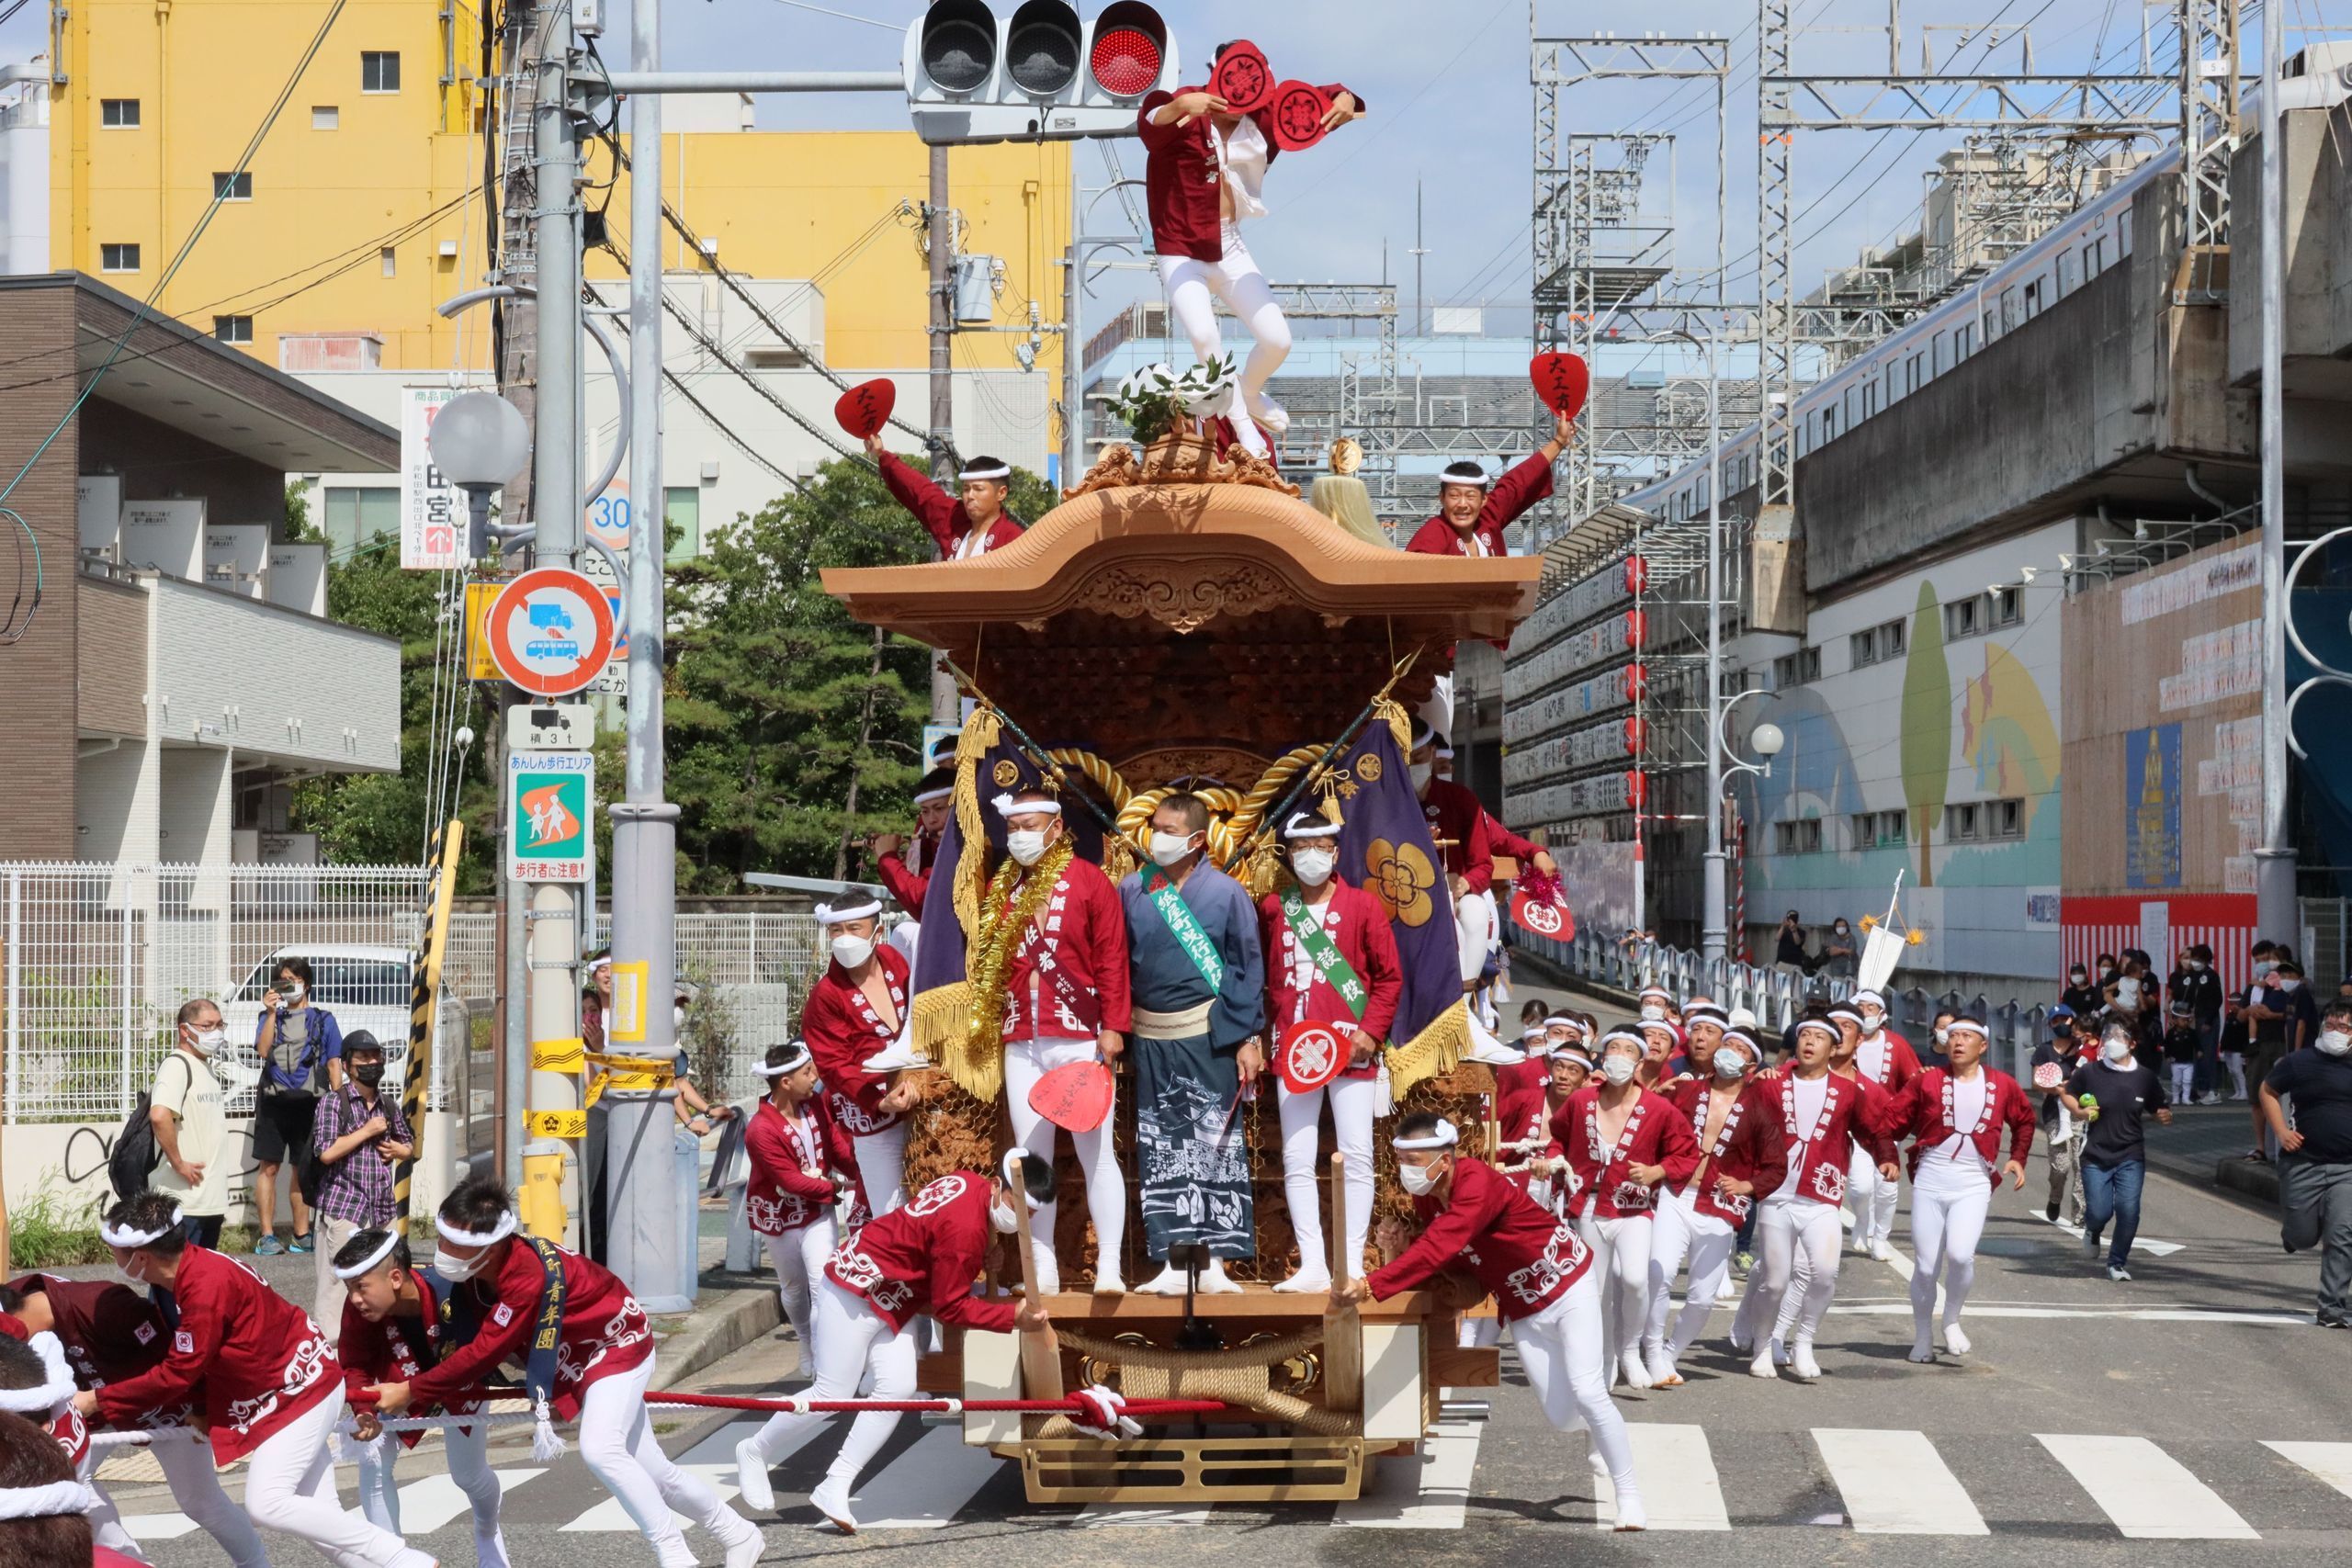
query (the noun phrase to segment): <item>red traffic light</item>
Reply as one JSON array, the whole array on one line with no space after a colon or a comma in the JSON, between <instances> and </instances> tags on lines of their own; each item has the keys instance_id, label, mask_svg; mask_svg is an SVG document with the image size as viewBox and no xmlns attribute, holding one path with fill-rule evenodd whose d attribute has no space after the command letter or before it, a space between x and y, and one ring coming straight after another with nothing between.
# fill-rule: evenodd
<instances>
[{"instance_id":1,"label":"red traffic light","mask_svg":"<svg viewBox=\"0 0 2352 1568\"><path fill-rule=\"evenodd\" d=\"M1090 70L1093 81L1105 94L1121 98L1140 97L1159 81L1167 55L1167 27L1154 7L1136 0L1118 0L1104 9L1095 20Z\"/></svg>"},{"instance_id":2,"label":"red traffic light","mask_svg":"<svg viewBox=\"0 0 2352 1568\"><path fill-rule=\"evenodd\" d=\"M985 0L939 0L929 8L921 25L919 56L922 72L940 90L958 94L976 92L986 85L996 66L996 20Z\"/></svg>"}]
</instances>

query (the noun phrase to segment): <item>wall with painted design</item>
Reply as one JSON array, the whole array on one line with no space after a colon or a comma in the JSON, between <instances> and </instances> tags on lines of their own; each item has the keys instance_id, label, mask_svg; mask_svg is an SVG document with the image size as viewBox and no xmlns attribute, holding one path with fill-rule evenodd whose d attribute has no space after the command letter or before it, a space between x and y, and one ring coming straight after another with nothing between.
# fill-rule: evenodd
<instances>
[{"instance_id":1,"label":"wall with painted design","mask_svg":"<svg viewBox=\"0 0 2352 1568\"><path fill-rule=\"evenodd\" d=\"M1769 720L1783 729L1788 742L1769 780L1742 779L1735 788L1750 818L1747 907L1751 921L1770 921L1792 907L1812 926L1884 913L1899 872L1904 916L1925 938L1907 956L1895 982L2045 987L2059 966L2063 757L2059 731L2062 659L2058 554L2077 549L2078 525L2071 519L1955 556L1906 577L1813 608L1803 649L1750 666L1750 681L1768 676L1772 694L1740 705L1740 726Z\"/></svg>"}]
</instances>

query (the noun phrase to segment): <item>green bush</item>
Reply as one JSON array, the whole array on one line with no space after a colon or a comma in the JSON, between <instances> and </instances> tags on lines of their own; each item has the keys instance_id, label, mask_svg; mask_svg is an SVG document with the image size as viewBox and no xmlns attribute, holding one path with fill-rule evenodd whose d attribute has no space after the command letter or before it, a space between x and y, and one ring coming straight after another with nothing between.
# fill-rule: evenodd
<instances>
[{"instance_id":1,"label":"green bush","mask_svg":"<svg viewBox=\"0 0 2352 1568\"><path fill-rule=\"evenodd\" d=\"M97 1224L104 1200L100 1193L85 1198L61 1193L47 1186L9 1213L10 1258L15 1269L38 1269L111 1261L112 1253L97 1235Z\"/></svg>"}]
</instances>

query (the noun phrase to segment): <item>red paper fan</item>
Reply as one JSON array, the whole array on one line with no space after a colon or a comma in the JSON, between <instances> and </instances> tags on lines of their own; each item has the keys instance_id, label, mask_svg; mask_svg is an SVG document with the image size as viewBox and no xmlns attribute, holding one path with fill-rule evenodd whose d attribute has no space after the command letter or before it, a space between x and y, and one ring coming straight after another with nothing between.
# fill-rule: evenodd
<instances>
[{"instance_id":1,"label":"red paper fan","mask_svg":"<svg viewBox=\"0 0 2352 1568\"><path fill-rule=\"evenodd\" d=\"M1557 413L1573 416L1583 407L1589 390L1589 370L1585 361L1575 354L1561 352L1549 352L1536 355L1530 367L1531 379L1544 405Z\"/></svg>"},{"instance_id":2,"label":"red paper fan","mask_svg":"<svg viewBox=\"0 0 2352 1568\"><path fill-rule=\"evenodd\" d=\"M1275 93L1275 80L1264 54L1254 43L1244 39L1231 45L1217 62L1209 83L1211 91L1226 101L1231 113L1244 116L1263 107Z\"/></svg>"},{"instance_id":3,"label":"red paper fan","mask_svg":"<svg viewBox=\"0 0 2352 1568\"><path fill-rule=\"evenodd\" d=\"M1044 1074L1029 1093L1030 1107L1054 1124L1073 1132L1088 1132L1101 1125L1112 1107L1114 1093L1113 1077L1103 1063L1090 1060L1068 1064Z\"/></svg>"},{"instance_id":4,"label":"red paper fan","mask_svg":"<svg viewBox=\"0 0 2352 1568\"><path fill-rule=\"evenodd\" d=\"M880 432L888 422L895 405L895 383L886 378L877 378L852 387L838 399L834 412L837 422L844 432L861 441Z\"/></svg>"},{"instance_id":5,"label":"red paper fan","mask_svg":"<svg viewBox=\"0 0 2352 1568\"><path fill-rule=\"evenodd\" d=\"M1307 1092L1329 1083L1349 1063L1351 1047L1336 1024L1310 1021L1292 1024L1284 1030L1275 1053L1274 1069L1278 1077L1292 1092Z\"/></svg>"},{"instance_id":6,"label":"red paper fan","mask_svg":"<svg viewBox=\"0 0 2352 1568\"><path fill-rule=\"evenodd\" d=\"M1320 141L1324 133L1323 118L1332 106L1320 88L1297 80L1285 80L1273 89L1271 107L1275 141L1280 150L1294 152L1306 150Z\"/></svg>"}]
</instances>

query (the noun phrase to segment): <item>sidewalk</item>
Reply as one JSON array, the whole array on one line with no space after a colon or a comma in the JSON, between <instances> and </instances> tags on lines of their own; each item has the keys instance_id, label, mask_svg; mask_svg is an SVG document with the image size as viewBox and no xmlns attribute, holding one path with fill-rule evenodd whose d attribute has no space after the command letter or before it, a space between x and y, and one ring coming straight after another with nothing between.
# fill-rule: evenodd
<instances>
[{"instance_id":1,"label":"sidewalk","mask_svg":"<svg viewBox=\"0 0 2352 1568\"><path fill-rule=\"evenodd\" d=\"M2149 1123L2144 1131L2150 1167L2186 1180L2216 1186L2274 1209L2278 1202L2279 1184L2276 1166L2243 1159L2253 1144L2250 1108L2246 1102L2226 1101L2220 1105L2176 1107L2171 1127Z\"/></svg>"}]
</instances>

